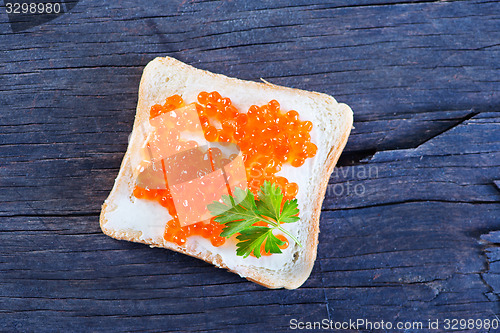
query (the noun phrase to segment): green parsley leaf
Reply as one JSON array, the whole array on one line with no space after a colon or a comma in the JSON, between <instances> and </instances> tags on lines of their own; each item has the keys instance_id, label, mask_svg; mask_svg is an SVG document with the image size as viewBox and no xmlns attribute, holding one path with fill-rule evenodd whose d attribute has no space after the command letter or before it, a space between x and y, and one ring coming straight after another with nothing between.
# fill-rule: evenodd
<instances>
[{"instance_id":1,"label":"green parsley leaf","mask_svg":"<svg viewBox=\"0 0 500 333\"><path fill-rule=\"evenodd\" d=\"M244 197L240 194L243 190L238 188L235 192L236 199L230 196L223 196L224 203L217 202L207 205L212 215L216 216L215 221L221 224L225 224L225 227L220 235L220 236L228 238L237 233L239 233L243 230L262 220L262 217L255 213L257 209L254 196L249 190Z\"/></svg>"},{"instance_id":2,"label":"green parsley leaf","mask_svg":"<svg viewBox=\"0 0 500 333\"><path fill-rule=\"evenodd\" d=\"M281 226L281 223L292 223L299 220L298 214L299 212L297 199L284 201L282 209L283 195L280 188L276 185L267 181L261 186L259 193L257 202L254 196L249 190L243 190L235 187L234 196L230 196L226 195L222 197L223 203L219 202L214 202L208 205L209 210L215 218L215 221L225 225L220 236L228 238L237 234L237 255L247 257L253 252L258 259L261 255L261 248L263 243L265 252L270 253L283 253L279 247L285 243L274 235L273 231L277 229L284 233L294 240L300 246L302 246L296 238ZM254 224L263 221L269 226L254 226Z\"/></svg>"},{"instance_id":3,"label":"green parsley leaf","mask_svg":"<svg viewBox=\"0 0 500 333\"><path fill-rule=\"evenodd\" d=\"M260 213L273 219L279 222L281 213L281 204L283 197L280 187L272 185L269 181L265 181L261 187L258 194L259 198L259 202L258 207Z\"/></svg>"},{"instance_id":4,"label":"green parsley leaf","mask_svg":"<svg viewBox=\"0 0 500 333\"><path fill-rule=\"evenodd\" d=\"M288 223L292 223L297 221L300 219L297 215L299 214L297 199L293 199L295 200L289 200L284 203L283 208L281 214L280 222Z\"/></svg>"},{"instance_id":5,"label":"green parsley leaf","mask_svg":"<svg viewBox=\"0 0 500 333\"><path fill-rule=\"evenodd\" d=\"M249 256L253 252L256 258L261 258L261 246L265 241L265 251L268 253L282 253L279 246L286 243L274 236L272 228L260 226L252 226L242 231L239 236L235 237L240 241L237 245L237 255L242 256L245 258Z\"/></svg>"}]
</instances>

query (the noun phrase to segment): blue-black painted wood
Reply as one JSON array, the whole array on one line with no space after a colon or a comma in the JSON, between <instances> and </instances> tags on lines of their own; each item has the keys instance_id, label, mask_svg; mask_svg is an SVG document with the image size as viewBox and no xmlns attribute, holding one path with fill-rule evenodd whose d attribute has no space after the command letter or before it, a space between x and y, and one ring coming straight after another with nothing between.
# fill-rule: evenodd
<instances>
[{"instance_id":1,"label":"blue-black painted wood","mask_svg":"<svg viewBox=\"0 0 500 333\"><path fill-rule=\"evenodd\" d=\"M292 318L303 321L366 319L373 321L422 321L451 318L495 319L499 312L500 281L498 263L500 219L500 192L498 188L500 152L500 15L500 4L496 1L382 1L368 0L320 2L316 1L162 1L128 1L112 2L80 1L57 19L22 31L13 32L4 8L0 9L0 331L286 331ZM318 258L310 279L298 290L269 290L198 260L174 252L111 239L100 232L97 216L116 176L133 123L139 80L143 68L153 57L168 55L203 69L251 80L265 79L273 83L328 93L353 107L356 126L338 166L330 180L323 207Z\"/></svg>"}]
</instances>

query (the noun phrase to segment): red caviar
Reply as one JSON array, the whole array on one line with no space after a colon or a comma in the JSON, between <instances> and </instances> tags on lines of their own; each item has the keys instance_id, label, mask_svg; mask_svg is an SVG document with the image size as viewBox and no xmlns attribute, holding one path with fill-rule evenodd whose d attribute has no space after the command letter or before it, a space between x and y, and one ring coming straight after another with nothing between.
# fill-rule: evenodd
<instances>
[{"instance_id":1,"label":"red caviar","mask_svg":"<svg viewBox=\"0 0 500 333\"><path fill-rule=\"evenodd\" d=\"M298 111L291 110L286 113L282 111L278 102L274 100L262 106L252 105L246 113L242 113L234 106L229 98L221 96L217 91L212 92L201 92L197 97L196 107L206 140L212 142L229 142L236 143L241 150L247 175L249 190L256 194L263 183L267 180L280 186L284 195L284 202L295 198L299 189L297 184L289 181L284 177L275 175L281 168L284 163L288 163L295 167L299 167L304 164L307 158L315 157L318 147L310 141L310 135L313 125L310 121L300 121ZM136 186L133 195L138 198L157 201L168 210L172 218L166 225L164 239L182 246L190 235L198 235L210 240L213 246L219 247L225 243L225 238L219 236L224 226L211 219L208 223L201 222L181 227L176 212L174 203L168 189L156 190L145 189ZM174 95L167 98L164 105L157 104L152 106L150 112L150 119L186 105L180 95ZM283 249L288 247L288 240L282 235L276 236L286 244L279 247ZM271 255L265 252L264 243L261 249L262 255Z\"/></svg>"}]
</instances>

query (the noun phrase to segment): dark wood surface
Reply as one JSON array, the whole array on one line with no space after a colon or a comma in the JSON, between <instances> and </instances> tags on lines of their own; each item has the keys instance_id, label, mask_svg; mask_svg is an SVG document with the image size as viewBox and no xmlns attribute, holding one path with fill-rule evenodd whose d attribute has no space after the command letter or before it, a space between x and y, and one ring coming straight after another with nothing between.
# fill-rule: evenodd
<instances>
[{"instance_id":1,"label":"dark wood surface","mask_svg":"<svg viewBox=\"0 0 500 333\"><path fill-rule=\"evenodd\" d=\"M387 322L455 319L498 319L500 288L500 3L496 1L398 1L394 0L306 1L135 1L101 2L85 0L54 20L23 31L13 32L4 8L0 8L0 331L95 331L286 331L292 318L301 321L364 319ZM338 167L331 178L321 217L318 257L309 280L299 290L269 290L200 261L174 252L111 239L100 232L98 221L99 210L116 177L132 126L141 71L153 57L168 55L200 68L249 80L265 79L273 83L328 93L353 107L355 126ZM463 329L474 333L499 330Z\"/></svg>"}]
</instances>

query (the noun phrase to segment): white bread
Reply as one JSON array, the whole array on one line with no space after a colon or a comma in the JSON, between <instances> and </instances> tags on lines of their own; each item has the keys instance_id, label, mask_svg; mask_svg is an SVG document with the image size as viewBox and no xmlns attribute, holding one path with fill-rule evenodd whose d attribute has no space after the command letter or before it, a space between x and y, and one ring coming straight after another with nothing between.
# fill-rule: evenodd
<instances>
[{"instance_id":1,"label":"white bread","mask_svg":"<svg viewBox=\"0 0 500 333\"><path fill-rule=\"evenodd\" d=\"M353 117L351 109L345 104L340 104L332 97L325 94L288 88L270 84L239 80L197 69L172 58L155 58L145 67L140 84L138 104L133 130L129 140L129 145L111 193L103 205L99 223L104 233L114 238L148 244L153 247L163 247L199 258L269 288L296 288L303 284L310 274L316 258L321 207L329 177L345 145L352 127ZM138 158L138 154L148 134L152 130L148 120L151 106L158 103L163 104L168 96L179 94L187 104L194 102L200 91L218 91L222 96L229 97L240 112L246 112L251 105L263 105L276 98L283 110L298 110L301 120L310 120L313 124L310 140L318 146L316 157L307 159L304 165L298 168L286 165L278 174L299 185L298 202L300 213L300 222L287 224L286 228L297 237L304 246L300 247L290 240L290 245L283 253L259 258L252 257L244 258L236 256L235 244L227 243L220 247L213 247L210 242L198 236L188 237L186 244L182 246L163 240L163 234L166 222L171 218L166 209L155 202L136 198L132 194L134 183L132 169Z\"/></svg>"}]
</instances>

